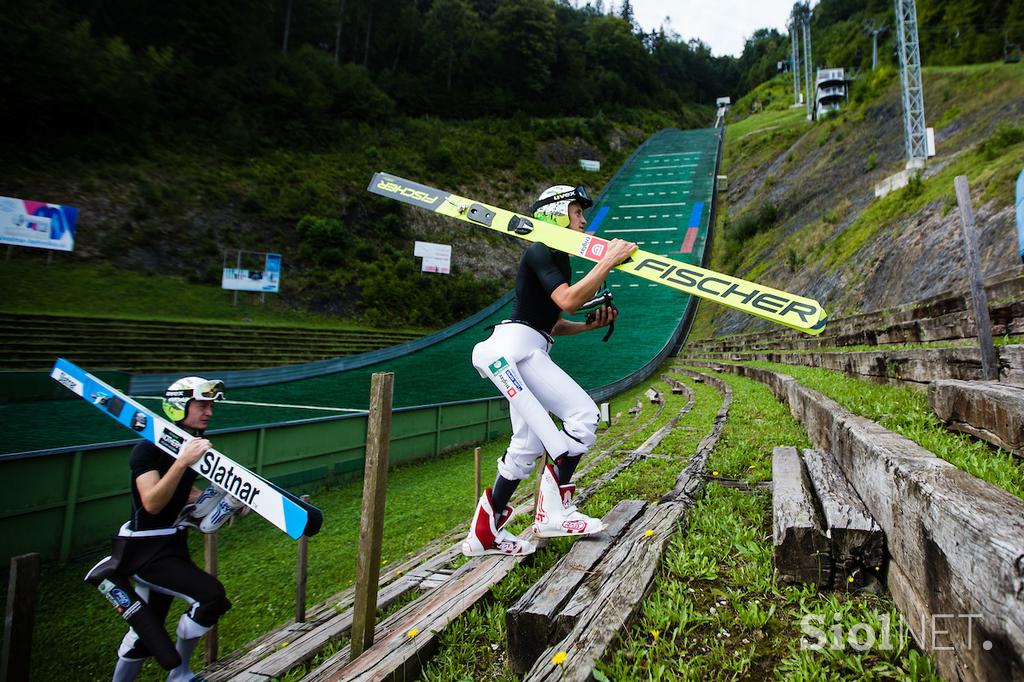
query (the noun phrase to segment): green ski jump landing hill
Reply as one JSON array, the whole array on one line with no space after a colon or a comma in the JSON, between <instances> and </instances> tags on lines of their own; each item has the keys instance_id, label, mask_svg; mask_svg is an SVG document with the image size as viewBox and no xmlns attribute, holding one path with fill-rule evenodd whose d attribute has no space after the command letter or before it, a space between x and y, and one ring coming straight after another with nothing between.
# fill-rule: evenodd
<instances>
[{"instance_id":1,"label":"green ski jump landing hill","mask_svg":"<svg viewBox=\"0 0 1024 682\"><path fill-rule=\"evenodd\" d=\"M707 247L721 132L716 129L686 130L665 129L648 139L620 169L588 212L589 229L604 238L622 237L637 242L641 249L692 265L702 265ZM432 345L384 361L344 371L331 370L329 365L320 364L309 373L324 372L307 378L249 388L231 388L260 380L257 372L228 372L216 377L225 379L231 400L317 405L364 409L368 399L370 374L377 371L395 371L395 407L495 397L492 385L478 377L469 360L472 347L487 335L486 327L511 315L510 297L488 316ZM614 270L608 281L621 315L609 343L601 343L601 333L556 340L551 356L590 391L625 380L671 347L681 329L691 296ZM0 446L6 453L122 440L124 432L96 416L87 404L68 400L0 405L0 415L18 426ZM219 405L217 428L262 424L311 418L310 411ZM590 268L590 261L572 258L574 277L578 278ZM551 178L552 182L587 181L581 172L581 178ZM131 393L153 395L133 389Z\"/></svg>"}]
</instances>

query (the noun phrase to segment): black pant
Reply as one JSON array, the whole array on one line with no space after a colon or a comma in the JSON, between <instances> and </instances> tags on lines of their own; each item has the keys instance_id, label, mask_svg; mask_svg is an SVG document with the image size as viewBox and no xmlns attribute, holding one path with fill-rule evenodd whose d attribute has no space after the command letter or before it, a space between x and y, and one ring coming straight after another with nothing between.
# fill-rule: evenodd
<instances>
[{"instance_id":1,"label":"black pant","mask_svg":"<svg viewBox=\"0 0 1024 682\"><path fill-rule=\"evenodd\" d=\"M137 566L133 566L131 546L134 539L127 539L127 547L120 565L125 574L133 576L139 586L148 588L147 606L161 623L166 619L173 597L181 598L191 603L187 616L203 631L215 624L220 616L230 609L231 605L219 580L204 571L194 564L188 552L186 531L182 530L170 537L154 553L144 551L140 554L150 554ZM128 637L118 654L125 658L137 659L149 656L150 652L141 639Z\"/></svg>"}]
</instances>

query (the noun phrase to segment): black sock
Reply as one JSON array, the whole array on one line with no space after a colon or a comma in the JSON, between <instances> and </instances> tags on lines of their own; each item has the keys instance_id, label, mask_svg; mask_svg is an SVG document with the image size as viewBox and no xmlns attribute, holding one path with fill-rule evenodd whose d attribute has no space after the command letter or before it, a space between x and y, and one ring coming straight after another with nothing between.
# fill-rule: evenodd
<instances>
[{"instance_id":1,"label":"black sock","mask_svg":"<svg viewBox=\"0 0 1024 682\"><path fill-rule=\"evenodd\" d=\"M571 478L575 471L581 458L581 455L571 456L567 453L555 459L555 464L559 486L566 485L570 482Z\"/></svg>"},{"instance_id":2,"label":"black sock","mask_svg":"<svg viewBox=\"0 0 1024 682\"><path fill-rule=\"evenodd\" d=\"M520 481L507 479L498 474L492 489L491 500L493 512L497 521L518 485Z\"/></svg>"}]
</instances>

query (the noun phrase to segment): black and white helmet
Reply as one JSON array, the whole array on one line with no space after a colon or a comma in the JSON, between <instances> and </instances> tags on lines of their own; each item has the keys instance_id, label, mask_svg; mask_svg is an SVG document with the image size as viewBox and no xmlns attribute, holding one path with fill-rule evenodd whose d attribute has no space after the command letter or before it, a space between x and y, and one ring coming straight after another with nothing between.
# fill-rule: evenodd
<instances>
[{"instance_id":1,"label":"black and white helmet","mask_svg":"<svg viewBox=\"0 0 1024 682\"><path fill-rule=\"evenodd\" d=\"M186 418L188 405L193 400L212 401L224 400L224 382L219 380L207 380L201 377L189 376L178 380L171 384L165 392L162 405L165 414L174 422L178 422Z\"/></svg>"}]
</instances>

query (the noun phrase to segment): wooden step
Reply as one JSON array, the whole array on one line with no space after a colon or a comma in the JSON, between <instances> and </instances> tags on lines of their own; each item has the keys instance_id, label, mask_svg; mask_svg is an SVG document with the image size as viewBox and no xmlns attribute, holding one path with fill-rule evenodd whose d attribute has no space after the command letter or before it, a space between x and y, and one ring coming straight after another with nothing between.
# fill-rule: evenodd
<instances>
[{"instance_id":1,"label":"wooden step","mask_svg":"<svg viewBox=\"0 0 1024 682\"><path fill-rule=\"evenodd\" d=\"M826 590L832 584L832 565L830 544L814 502L814 497L810 482L796 447L775 447L772 456L772 481L774 564L779 581L785 584L812 583Z\"/></svg>"}]
</instances>

